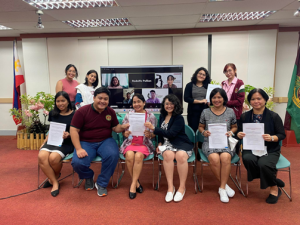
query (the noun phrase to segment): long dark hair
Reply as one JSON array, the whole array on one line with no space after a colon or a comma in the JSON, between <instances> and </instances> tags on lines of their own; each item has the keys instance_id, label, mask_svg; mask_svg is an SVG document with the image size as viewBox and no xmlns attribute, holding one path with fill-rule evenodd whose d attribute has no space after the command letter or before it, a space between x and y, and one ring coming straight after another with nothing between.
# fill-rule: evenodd
<instances>
[{"instance_id":1,"label":"long dark hair","mask_svg":"<svg viewBox=\"0 0 300 225\"><path fill-rule=\"evenodd\" d=\"M179 100L177 96L173 94L168 94L170 95L165 96L162 102L161 107L160 113L165 117L169 113L165 110L164 105L167 98L171 103L175 104L174 105L174 109L172 114L173 116L180 115L183 113L183 109Z\"/></svg>"},{"instance_id":2,"label":"long dark hair","mask_svg":"<svg viewBox=\"0 0 300 225\"><path fill-rule=\"evenodd\" d=\"M65 73L67 76L67 71L72 67L73 67L76 73L75 78L79 77L78 76L78 72L76 67L74 66L76 65L71 64L67 65L67 67L65 69Z\"/></svg>"},{"instance_id":3,"label":"long dark hair","mask_svg":"<svg viewBox=\"0 0 300 225\"><path fill-rule=\"evenodd\" d=\"M57 117L60 113L60 111L56 104L56 101L58 97L63 96L68 102L68 111L72 110L72 106L68 93L67 93L64 91L60 91L56 93L54 103L54 108L52 112L52 116Z\"/></svg>"},{"instance_id":4,"label":"long dark hair","mask_svg":"<svg viewBox=\"0 0 300 225\"><path fill-rule=\"evenodd\" d=\"M113 81L115 77L118 81L117 87L118 86L120 85L119 79L115 76L113 76L111 80L110 85L112 87L114 87Z\"/></svg>"},{"instance_id":5,"label":"long dark hair","mask_svg":"<svg viewBox=\"0 0 300 225\"><path fill-rule=\"evenodd\" d=\"M191 82L195 84L196 86L197 80L197 76L199 72L199 71L203 70L205 72L206 76L205 80L203 82L203 86L206 90L208 86L209 83L210 85L211 80L210 75L207 69L203 67L201 67L197 69L194 73L191 79Z\"/></svg>"},{"instance_id":6,"label":"long dark hair","mask_svg":"<svg viewBox=\"0 0 300 225\"><path fill-rule=\"evenodd\" d=\"M98 75L97 71L93 70L89 70L87 73L87 75L91 75L89 74L94 73L96 74L96 79L94 83L92 85L95 89L98 85L99 80L98 79ZM88 85L88 80L86 76L85 81L85 83L83 84Z\"/></svg>"}]
</instances>

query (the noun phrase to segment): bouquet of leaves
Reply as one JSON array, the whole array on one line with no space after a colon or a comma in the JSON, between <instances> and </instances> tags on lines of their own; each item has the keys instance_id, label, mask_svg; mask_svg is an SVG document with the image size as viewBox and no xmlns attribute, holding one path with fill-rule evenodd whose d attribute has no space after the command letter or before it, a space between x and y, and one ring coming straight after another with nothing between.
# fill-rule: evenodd
<instances>
[{"instance_id":1,"label":"bouquet of leaves","mask_svg":"<svg viewBox=\"0 0 300 225\"><path fill-rule=\"evenodd\" d=\"M46 94L45 92L38 92L34 97L27 95L22 95L20 98L22 106L22 109L17 110L16 108L10 109L10 114L16 118L20 123L26 127L26 133L45 133L49 130L49 125L46 125L46 119L49 114L49 112L53 109L54 105L54 96L50 94ZM44 117L41 122L40 115Z\"/></svg>"}]
</instances>

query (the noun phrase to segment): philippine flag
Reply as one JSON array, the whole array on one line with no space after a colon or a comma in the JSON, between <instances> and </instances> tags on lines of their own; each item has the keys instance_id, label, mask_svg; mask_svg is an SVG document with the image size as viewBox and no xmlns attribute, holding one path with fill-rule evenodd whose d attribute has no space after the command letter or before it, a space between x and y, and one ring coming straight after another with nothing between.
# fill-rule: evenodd
<instances>
[{"instance_id":1,"label":"philippine flag","mask_svg":"<svg viewBox=\"0 0 300 225\"><path fill-rule=\"evenodd\" d=\"M14 80L14 85L13 90L14 88L13 95L13 108L20 109L22 108L20 99L21 93L20 88L21 84L25 83L25 82L21 66L16 47L17 43L15 40L13 43L13 54ZM13 119L16 125L20 124L23 121L16 119L14 116Z\"/></svg>"}]
</instances>

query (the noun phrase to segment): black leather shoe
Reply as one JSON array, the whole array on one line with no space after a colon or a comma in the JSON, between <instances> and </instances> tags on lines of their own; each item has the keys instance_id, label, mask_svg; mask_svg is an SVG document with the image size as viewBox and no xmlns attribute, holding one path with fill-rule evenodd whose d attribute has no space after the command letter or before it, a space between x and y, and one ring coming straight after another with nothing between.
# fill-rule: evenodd
<instances>
[{"instance_id":1,"label":"black leather shoe","mask_svg":"<svg viewBox=\"0 0 300 225\"><path fill-rule=\"evenodd\" d=\"M139 181L138 179L138 181L140 185L137 189L136 187L136 192L141 193L143 193L143 188Z\"/></svg>"},{"instance_id":2,"label":"black leather shoe","mask_svg":"<svg viewBox=\"0 0 300 225\"><path fill-rule=\"evenodd\" d=\"M282 193L281 192L280 188L278 188L278 194L279 195L275 196L271 194L269 194L269 196L266 200L267 203L270 204L275 204L279 201L278 200Z\"/></svg>"},{"instance_id":3,"label":"black leather shoe","mask_svg":"<svg viewBox=\"0 0 300 225\"><path fill-rule=\"evenodd\" d=\"M44 188L52 187L53 186L48 179L44 184L43 187Z\"/></svg>"},{"instance_id":4,"label":"black leather shoe","mask_svg":"<svg viewBox=\"0 0 300 225\"><path fill-rule=\"evenodd\" d=\"M59 194L59 186L58 184L58 189L56 190L51 192L51 194L54 198L55 197Z\"/></svg>"},{"instance_id":5,"label":"black leather shoe","mask_svg":"<svg viewBox=\"0 0 300 225\"><path fill-rule=\"evenodd\" d=\"M277 178L276 181L278 187L285 187L285 183L281 180Z\"/></svg>"},{"instance_id":6,"label":"black leather shoe","mask_svg":"<svg viewBox=\"0 0 300 225\"><path fill-rule=\"evenodd\" d=\"M129 198L132 199L136 198L136 193L129 192Z\"/></svg>"}]
</instances>

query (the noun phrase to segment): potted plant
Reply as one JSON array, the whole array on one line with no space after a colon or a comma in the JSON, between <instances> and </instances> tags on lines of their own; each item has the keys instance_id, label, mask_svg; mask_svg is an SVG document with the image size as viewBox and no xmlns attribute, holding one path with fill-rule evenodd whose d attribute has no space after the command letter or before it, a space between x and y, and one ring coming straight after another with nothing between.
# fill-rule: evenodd
<instances>
[{"instance_id":1,"label":"potted plant","mask_svg":"<svg viewBox=\"0 0 300 225\"><path fill-rule=\"evenodd\" d=\"M10 114L20 121L22 126L24 129L17 131L17 147L20 149L38 149L43 141L45 135L49 129L49 125L46 123L49 112L53 109L54 105L54 96L50 94L46 94L45 92L38 92L34 97L27 95L22 95L20 98L22 106L22 109L17 110L16 108L10 109ZM41 121L40 116L44 117Z\"/></svg>"}]
</instances>

